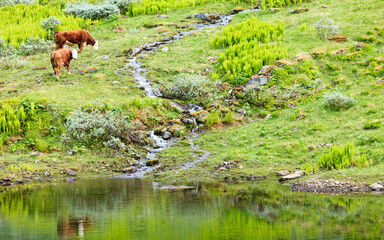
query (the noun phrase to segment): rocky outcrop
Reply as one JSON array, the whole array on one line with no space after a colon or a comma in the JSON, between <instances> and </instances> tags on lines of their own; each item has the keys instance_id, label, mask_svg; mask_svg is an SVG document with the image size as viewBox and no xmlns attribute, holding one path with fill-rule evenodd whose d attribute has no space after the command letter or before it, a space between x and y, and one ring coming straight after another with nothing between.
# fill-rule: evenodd
<instances>
[{"instance_id":1,"label":"rocky outcrop","mask_svg":"<svg viewBox=\"0 0 384 240\"><path fill-rule=\"evenodd\" d=\"M194 17L200 19L205 22L215 22L215 21L220 19L220 15L219 14L209 13L199 13L194 16Z\"/></svg>"},{"instance_id":2,"label":"rocky outcrop","mask_svg":"<svg viewBox=\"0 0 384 240\"><path fill-rule=\"evenodd\" d=\"M272 70L278 67L275 65L266 65L268 66L263 66L259 73L251 76L249 80L246 84L252 84L256 83L260 85L264 85L268 83L269 80L272 76Z\"/></svg>"},{"instance_id":3,"label":"rocky outcrop","mask_svg":"<svg viewBox=\"0 0 384 240\"><path fill-rule=\"evenodd\" d=\"M303 177L305 175L305 171L297 171L294 173L292 173L281 177L279 180L281 182L294 179Z\"/></svg>"},{"instance_id":4,"label":"rocky outcrop","mask_svg":"<svg viewBox=\"0 0 384 240\"><path fill-rule=\"evenodd\" d=\"M232 15L239 13L245 10L243 7L237 7L233 9L232 10L230 13Z\"/></svg>"},{"instance_id":5,"label":"rocky outcrop","mask_svg":"<svg viewBox=\"0 0 384 240\"><path fill-rule=\"evenodd\" d=\"M377 183L372 184L369 186L370 190L375 191L383 191L384 189L384 188L381 182L377 182Z\"/></svg>"},{"instance_id":6,"label":"rocky outcrop","mask_svg":"<svg viewBox=\"0 0 384 240\"><path fill-rule=\"evenodd\" d=\"M329 41L342 42L346 41L346 40L348 37L344 35L335 35L333 36L329 36L328 39Z\"/></svg>"},{"instance_id":7,"label":"rocky outcrop","mask_svg":"<svg viewBox=\"0 0 384 240\"><path fill-rule=\"evenodd\" d=\"M311 180L302 181L295 183L292 184L292 191L311 192L316 193L338 193L359 192L364 192L369 190L369 188L364 184L346 181L339 181L332 179L328 180L324 180L310 179Z\"/></svg>"}]
</instances>

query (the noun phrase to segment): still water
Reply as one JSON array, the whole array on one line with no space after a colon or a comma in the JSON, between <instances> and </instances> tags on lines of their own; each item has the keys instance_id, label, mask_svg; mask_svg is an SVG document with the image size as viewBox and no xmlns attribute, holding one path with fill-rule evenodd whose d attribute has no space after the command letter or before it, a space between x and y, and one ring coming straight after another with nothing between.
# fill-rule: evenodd
<instances>
[{"instance_id":1,"label":"still water","mask_svg":"<svg viewBox=\"0 0 384 240\"><path fill-rule=\"evenodd\" d=\"M382 195L367 194L363 195L333 196L289 192L286 188L268 186L261 183L239 190L226 190L226 186L217 186L213 187L201 186L197 189L182 191L163 191L150 181L135 179L100 179L98 180L83 180L73 183L61 183L40 187L28 186L0 193L0 239L142 239L345 239L384 239L384 200Z\"/></svg>"}]
</instances>

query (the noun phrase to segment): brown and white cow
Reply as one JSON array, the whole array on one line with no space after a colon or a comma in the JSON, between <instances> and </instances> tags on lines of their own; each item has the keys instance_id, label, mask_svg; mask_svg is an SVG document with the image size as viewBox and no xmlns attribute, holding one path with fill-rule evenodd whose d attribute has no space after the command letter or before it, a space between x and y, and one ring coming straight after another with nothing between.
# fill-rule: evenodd
<instances>
[{"instance_id":1,"label":"brown and white cow","mask_svg":"<svg viewBox=\"0 0 384 240\"><path fill-rule=\"evenodd\" d=\"M78 53L76 49L70 50L72 49L60 49L51 53L51 63L55 73L57 79L59 80L60 70L62 66L62 65L67 66L68 72L70 74L71 74L70 69L70 61L73 59L77 60L77 53Z\"/></svg>"},{"instance_id":2,"label":"brown and white cow","mask_svg":"<svg viewBox=\"0 0 384 240\"><path fill-rule=\"evenodd\" d=\"M82 48L88 44L92 46L94 50L98 50L98 42L90 36L90 35L87 31L83 30L73 30L69 31L56 31L54 34L54 40L56 44L56 50L63 48L65 43L68 42L74 44L78 44L79 50L78 54L82 52Z\"/></svg>"}]
</instances>

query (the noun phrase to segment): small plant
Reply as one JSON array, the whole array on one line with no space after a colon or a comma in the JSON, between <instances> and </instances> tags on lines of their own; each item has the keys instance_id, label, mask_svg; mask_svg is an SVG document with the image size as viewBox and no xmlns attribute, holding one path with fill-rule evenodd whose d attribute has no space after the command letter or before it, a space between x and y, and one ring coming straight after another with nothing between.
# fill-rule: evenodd
<instances>
[{"instance_id":1,"label":"small plant","mask_svg":"<svg viewBox=\"0 0 384 240\"><path fill-rule=\"evenodd\" d=\"M35 38L30 37L25 43L21 43L19 47L19 50L20 54L28 56L29 55L35 54L41 52L45 52L51 49L50 44L53 42L49 41L45 41L44 39L40 38L39 37Z\"/></svg>"},{"instance_id":2,"label":"small plant","mask_svg":"<svg viewBox=\"0 0 384 240\"><path fill-rule=\"evenodd\" d=\"M380 120L375 120L367 122L366 122L363 127L363 129L377 129L381 127L382 121Z\"/></svg>"},{"instance_id":3,"label":"small plant","mask_svg":"<svg viewBox=\"0 0 384 240\"><path fill-rule=\"evenodd\" d=\"M65 4L65 10L64 8L63 12L70 15L74 15L82 18L93 19L100 19L105 18L111 15L117 14L121 13L118 7L112 3L108 1L103 2L95 4L84 2L79 1L79 2Z\"/></svg>"},{"instance_id":4,"label":"small plant","mask_svg":"<svg viewBox=\"0 0 384 240\"><path fill-rule=\"evenodd\" d=\"M218 126L222 124L220 117L221 112L218 109L217 111L213 111L208 114L207 116L206 123L207 127L209 127L209 128L213 126L214 125Z\"/></svg>"},{"instance_id":5,"label":"small plant","mask_svg":"<svg viewBox=\"0 0 384 240\"><path fill-rule=\"evenodd\" d=\"M349 108L354 105L355 101L352 97L345 96L342 94L338 92L334 92L324 96L324 101L323 103L325 106L334 110L338 110L345 109Z\"/></svg>"},{"instance_id":6,"label":"small plant","mask_svg":"<svg viewBox=\"0 0 384 240\"><path fill-rule=\"evenodd\" d=\"M48 32L48 39L52 40L53 38L54 32L59 29L58 28L61 22L56 16L50 16L47 20L43 20L40 25L40 27L44 29L44 30Z\"/></svg>"},{"instance_id":7,"label":"small plant","mask_svg":"<svg viewBox=\"0 0 384 240\"><path fill-rule=\"evenodd\" d=\"M235 121L233 114L232 110L231 112L230 110L224 117L223 119L222 117L222 122L224 122L228 124L233 124Z\"/></svg>"},{"instance_id":8,"label":"small plant","mask_svg":"<svg viewBox=\"0 0 384 240\"><path fill-rule=\"evenodd\" d=\"M304 33L306 30L306 26L307 28L306 23L302 23L304 24L301 24L299 28L301 33Z\"/></svg>"},{"instance_id":9,"label":"small plant","mask_svg":"<svg viewBox=\"0 0 384 240\"><path fill-rule=\"evenodd\" d=\"M274 95L272 92L272 90L268 89L262 87L257 84L252 84L247 86L244 90L244 95L246 103L247 102L251 105L258 107L269 108L273 105Z\"/></svg>"},{"instance_id":10,"label":"small plant","mask_svg":"<svg viewBox=\"0 0 384 240\"><path fill-rule=\"evenodd\" d=\"M167 97L174 98L189 100L194 100L200 103L205 103L215 97L215 94L218 90L217 85L221 83L217 82L213 82L207 78L200 75L181 74L176 77L175 81L168 85L164 87L162 91Z\"/></svg>"},{"instance_id":11,"label":"small plant","mask_svg":"<svg viewBox=\"0 0 384 240\"><path fill-rule=\"evenodd\" d=\"M328 18L322 18L314 25L314 29L318 35L321 39L325 39L329 37L329 36L333 36L339 34L340 31L338 25L332 20Z\"/></svg>"},{"instance_id":12,"label":"small plant","mask_svg":"<svg viewBox=\"0 0 384 240\"><path fill-rule=\"evenodd\" d=\"M353 144L349 142L344 146L332 146L330 152L327 154L323 154L317 162L318 166L328 169L328 170L332 169L343 169L351 167L366 167L372 165L372 161L367 160L365 155L361 154L357 155Z\"/></svg>"}]
</instances>

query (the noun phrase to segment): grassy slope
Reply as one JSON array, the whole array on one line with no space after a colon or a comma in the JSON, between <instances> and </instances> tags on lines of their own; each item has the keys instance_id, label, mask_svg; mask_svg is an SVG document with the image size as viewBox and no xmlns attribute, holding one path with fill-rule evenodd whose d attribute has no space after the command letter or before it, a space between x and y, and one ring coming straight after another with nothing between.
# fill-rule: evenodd
<instances>
[{"instance_id":1,"label":"grassy slope","mask_svg":"<svg viewBox=\"0 0 384 240\"><path fill-rule=\"evenodd\" d=\"M380 1L352 1L320 1L303 5L310 8L309 12L294 15L288 14L286 9L274 14L270 13L265 14L253 13L236 16L232 22L240 22L250 15L258 15L261 20L271 22L279 20L286 22L286 35L283 41L288 48L291 59L296 54L302 52L324 51L328 54L321 59L311 60L311 64L320 69L322 81L328 85L328 91L336 90L354 97L357 103L353 108L337 112L324 108L321 95L315 100L308 103L298 104L295 109L287 109L281 112L278 118L255 122L251 122L247 125L215 130L203 134L195 143L200 144L203 149L209 150L212 154L201 166L207 170L198 172L178 171L176 177L165 174L164 179L179 179L210 178L215 175L219 180L224 176L214 171L214 165L224 161L239 160L245 168L241 170L235 170L223 175L242 176L249 174L274 174L280 170L287 169L292 171L302 168L307 163L315 163L321 154L327 152L330 147L318 147L310 152L309 146L330 143L341 145L348 141L352 141L361 146L361 152L368 153L368 158L373 159L374 165L368 168L357 168L335 171L328 171L316 176L324 178L334 177L340 179L374 182L382 178L381 173L384 167L382 146L383 142L382 130L364 130L363 126L366 121L383 118L382 113L383 109L381 92L383 88L374 84L379 78L372 76L372 71L365 66L356 65L356 61L362 61L368 64L372 58L383 56L380 50L383 46L381 37L371 45L373 50L364 53L350 61L342 61L335 57L330 56L330 51L345 47L350 47L359 37L376 26L383 27L384 23L379 16L384 10ZM315 33L311 33L311 28L322 16L327 16L334 20L338 23L342 33L348 36L349 40L343 43L336 43L320 40ZM180 145L172 149L168 149L161 154L165 159L180 152L189 146ZM324 68L327 63L339 66L339 70L331 71ZM298 113L299 109L304 109L305 118L294 120ZM216 52L208 48L203 50L206 56L214 56ZM207 30L200 34L205 42L211 35ZM300 33L299 26L304 23L308 26L306 32ZM188 65L198 65L199 58L192 58ZM195 45L190 47L192 52L198 51ZM327 5L329 8L317 8L321 5ZM183 51L190 52L188 48ZM180 67L174 64L174 68Z\"/></svg>"},{"instance_id":2,"label":"grassy slope","mask_svg":"<svg viewBox=\"0 0 384 240\"><path fill-rule=\"evenodd\" d=\"M372 51L365 52L352 61L342 61L328 54L321 59L311 60L311 64L320 69L322 81L331 89L355 96L357 103L352 109L336 112L323 108L321 96L312 102L299 104L295 109L287 109L281 112L279 117L258 122L250 119L247 125L216 129L203 134L195 143L200 144L199 148L209 150L211 154L198 168L191 170L172 171L159 174L155 178L165 180L222 179L224 175L274 174L276 171L284 169L293 170L301 168L307 162L314 163L322 153L327 152L327 147L322 147L309 151L308 146L326 143L343 144L350 140L360 144L374 161L374 167L362 169L357 168L328 172L317 176L326 178L330 177L364 179L371 182L376 181L383 168L381 147L383 139L382 130L362 130L365 121L382 118L382 99L380 95L382 88L374 85L377 79L366 73L370 71L366 67L357 65L355 61L365 61L383 55L379 50L382 46L380 37L372 46ZM50 66L48 53L35 55L25 60L27 64L18 69L2 70L0 81L12 81L0 89L0 96L4 99L14 96L26 96L32 98L47 98L73 109L97 98L112 105L120 105L126 102L128 98L143 96L142 92L134 87L133 77L127 73L122 80L114 74L115 69L124 65L125 57L114 57L115 52L118 56L122 50L164 37L155 28L141 31L134 30L145 23L166 22L185 24L178 21L199 12L228 12L236 5L219 3L193 9L187 9L169 13L167 19L159 19L154 16L143 16L121 20L119 24L129 29L126 33L117 34L112 32L112 24L96 27L89 32L100 41L100 49L96 52L87 47L76 61L72 61L72 75L68 75L64 69L60 82L50 75L52 71ZM310 12L293 15L288 14L286 8L275 14L250 13L237 15L233 18L233 24L242 21L253 15L257 15L261 20L271 22L279 20L286 22L286 34L284 41L291 57L300 52L310 52L314 50L324 50L328 53L332 50L344 47L350 47L357 38L377 26L383 27L384 23L381 18L384 8L379 0L361 1L357 0L341 1L322 1L302 5L310 7ZM167 45L170 51L153 53L141 60L150 71L148 76L153 80L172 79L173 74L185 71L203 72L204 67L213 67L207 61L208 57L217 56L220 51L208 47L208 41L220 28L202 30L174 43ZM350 36L346 43L334 43L320 40L310 29L322 16L328 16L338 23L343 34ZM163 165L171 165L191 160L189 145L181 143L159 154ZM213 165L228 160L239 160L244 167L224 174L213 171ZM84 68L84 63L89 67L100 67L99 72L80 75L77 71ZM339 66L340 70L330 71L325 68L326 63ZM298 114L299 108L305 111L305 118L293 120ZM16 161L21 159L33 163L33 159L15 156L10 158ZM27 71L41 65L46 66L48 70ZM306 32L300 33L299 26L304 23L308 26ZM66 166L76 159L70 158L62 162ZM180 30L170 27L169 35ZM33 87L40 78L43 86ZM121 84L111 86L113 80L119 80ZM108 61L101 58L112 53ZM321 5L328 5L325 9L317 9ZM72 81L76 85L61 85ZM18 93L8 93L15 88Z\"/></svg>"}]
</instances>

